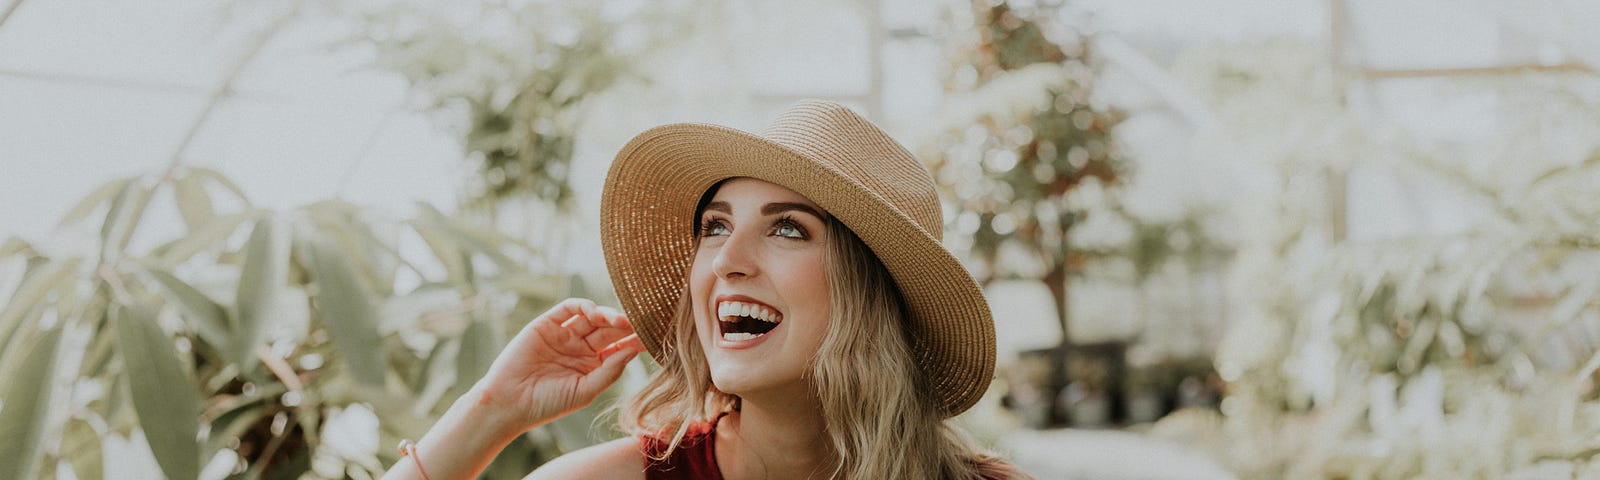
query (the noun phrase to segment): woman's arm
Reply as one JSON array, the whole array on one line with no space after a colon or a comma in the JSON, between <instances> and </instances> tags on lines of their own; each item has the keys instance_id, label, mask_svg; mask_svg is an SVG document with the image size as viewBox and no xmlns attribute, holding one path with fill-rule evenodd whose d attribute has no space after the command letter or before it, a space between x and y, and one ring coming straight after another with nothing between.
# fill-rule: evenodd
<instances>
[{"instance_id":1,"label":"woman's arm","mask_svg":"<svg viewBox=\"0 0 1600 480\"><path fill-rule=\"evenodd\" d=\"M477 476L500 451L519 434L588 405L619 376L626 363L644 349L621 312L601 307L586 299L568 299L533 320L518 333L497 358L487 374L462 396L416 444L416 456L396 463L383 477L390 480L423 479L416 465L420 463L429 480L469 479Z\"/></svg>"},{"instance_id":2,"label":"woman's arm","mask_svg":"<svg viewBox=\"0 0 1600 480\"><path fill-rule=\"evenodd\" d=\"M557 480L587 478L615 480L643 480L646 467L645 458L637 438L629 437L615 440L581 449L559 457L541 466L524 480Z\"/></svg>"},{"instance_id":3,"label":"woman's arm","mask_svg":"<svg viewBox=\"0 0 1600 480\"><path fill-rule=\"evenodd\" d=\"M417 471L417 462L423 464L429 480L442 480L460 478L474 478L522 431L511 427L517 424L501 417L503 413L485 405L479 388L475 387L455 401L450 408L416 444L416 459L402 457L382 478L389 480L408 480L425 478Z\"/></svg>"}]
</instances>

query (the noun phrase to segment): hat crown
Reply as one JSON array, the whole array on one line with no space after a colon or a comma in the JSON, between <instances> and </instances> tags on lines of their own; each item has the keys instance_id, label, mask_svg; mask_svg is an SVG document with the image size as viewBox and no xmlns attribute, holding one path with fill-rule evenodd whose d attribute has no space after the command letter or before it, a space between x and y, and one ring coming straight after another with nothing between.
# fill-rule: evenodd
<instances>
[{"instance_id":1,"label":"hat crown","mask_svg":"<svg viewBox=\"0 0 1600 480\"><path fill-rule=\"evenodd\" d=\"M913 155L886 133L849 108L834 102L810 100L800 102L784 113L763 132L765 138L842 174L884 200L935 240L942 240L943 222L942 209L932 177L926 167Z\"/></svg>"}]
</instances>

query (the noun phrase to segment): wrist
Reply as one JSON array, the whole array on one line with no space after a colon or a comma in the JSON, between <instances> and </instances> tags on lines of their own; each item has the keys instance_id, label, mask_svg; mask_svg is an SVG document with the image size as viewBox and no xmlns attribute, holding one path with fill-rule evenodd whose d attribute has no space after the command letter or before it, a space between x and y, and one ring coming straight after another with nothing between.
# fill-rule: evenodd
<instances>
[{"instance_id":1,"label":"wrist","mask_svg":"<svg viewBox=\"0 0 1600 480\"><path fill-rule=\"evenodd\" d=\"M410 460L420 468L425 465L427 474L434 480L444 479L475 478L523 430L516 427L516 423L506 419L505 409L482 404L483 392L474 387L456 400L446 412L416 444ZM409 464L403 467L397 464L396 468L412 468Z\"/></svg>"},{"instance_id":2,"label":"wrist","mask_svg":"<svg viewBox=\"0 0 1600 480\"><path fill-rule=\"evenodd\" d=\"M532 425L526 425L526 419L518 417L512 408L508 408L508 399L496 398L492 391L479 382L462 395L452 406L451 410L457 412L462 420L473 428L486 433L498 443L507 444L517 436L532 428Z\"/></svg>"}]
</instances>

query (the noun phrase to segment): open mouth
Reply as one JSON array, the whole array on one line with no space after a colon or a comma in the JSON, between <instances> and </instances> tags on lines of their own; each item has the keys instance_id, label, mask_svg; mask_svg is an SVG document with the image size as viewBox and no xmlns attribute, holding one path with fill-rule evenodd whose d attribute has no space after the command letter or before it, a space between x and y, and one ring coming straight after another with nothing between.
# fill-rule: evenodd
<instances>
[{"instance_id":1,"label":"open mouth","mask_svg":"<svg viewBox=\"0 0 1600 480\"><path fill-rule=\"evenodd\" d=\"M782 320L782 315L769 307L758 304L735 301L725 301L718 304L717 308L721 335L724 340L733 341L740 341L749 340L760 337L772 331Z\"/></svg>"}]
</instances>

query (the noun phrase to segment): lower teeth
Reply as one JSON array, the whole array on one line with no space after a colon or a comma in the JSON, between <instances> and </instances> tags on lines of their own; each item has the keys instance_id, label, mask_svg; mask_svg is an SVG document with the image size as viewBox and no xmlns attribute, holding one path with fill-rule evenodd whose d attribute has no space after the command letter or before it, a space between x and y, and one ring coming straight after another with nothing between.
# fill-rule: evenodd
<instances>
[{"instance_id":1,"label":"lower teeth","mask_svg":"<svg viewBox=\"0 0 1600 480\"><path fill-rule=\"evenodd\" d=\"M725 340L736 341L750 340L759 336L759 335L751 333L732 332L722 334Z\"/></svg>"}]
</instances>

